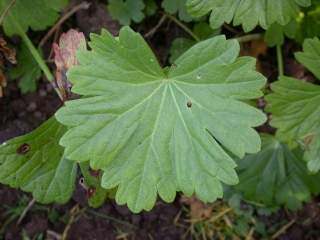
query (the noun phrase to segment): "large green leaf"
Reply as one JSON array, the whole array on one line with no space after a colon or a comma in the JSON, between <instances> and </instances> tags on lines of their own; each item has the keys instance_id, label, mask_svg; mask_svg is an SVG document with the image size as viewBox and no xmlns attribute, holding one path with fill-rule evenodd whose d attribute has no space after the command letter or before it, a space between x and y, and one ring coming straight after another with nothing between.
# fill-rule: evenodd
<instances>
[{"instance_id":1,"label":"large green leaf","mask_svg":"<svg viewBox=\"0 0 320 240\"><path fill-rule=\"evenodd\" d=\"M301 206L301 202L309 200L312 193L318 193L320 189L319 187L320 175L310 175L307 170L302 158L302 151L298 150L298 149L293 152L284 144L280 142L275 138L269 135L263 135L262 140L262 149L259 153L247 155L247 156L238 162L239 184L235 187L242 192L247 200L254 201L258 203L261 203L269 207L284 204L289 208L294 209Z\"/></svg>"},{"instance_id":2,"label":"large green leaf","mask_svg":"<svg viewBox=\"0 0 320 240\"><path fill-rule=\"evenodd\" d=\"M201 17L211 11L210 22L213 29L218 28L225 22L229 23L233 20L233 25L242 25L244 30L247 32L252 30L258 25L266 29L269 26L274 23L278 23L285 26L292 18L296 17L299 12L299 6L306 7L311 4L311 0L187 0L187 6L190 14L195 17Z\"/></svg>"},{"instance_id":3,"label":"large green leaf","mask_svg":"<svg viewBox=\"0 0 320 240\"><path fill-rule=\"evenodd\" d=\"M25 32L29 27L33 30L44 30L49 26L53 25L59 16L58 11L66 4L67 0L53 0L48 1L44 0L17 0L14 4L9 10L8 14L5 17L3 23L3 28L5 32L8 36L15 34L19 34L19 31L17 31L16 26L13 20L17 21ZM12 1L10 0L0 0L0 12L2 13Z\"/></svg>"},{"instance_id":4,"label":"large green leaf","mask_svg":"<svg viewBox=\"0 0 320 240\"><path fill-rule=\"evenodd\" d=\"M295 54L295 56L300 63L302 64L309 70L320 80L320 41L317 37L312 39L306 39L303 44L303 52L299 52Z\"/></svg>"},{"instance_id":5,"label":"large green leaf","mask_svg":"<svg viewBox=\"0 0 320 240\"><path fill-rule=\"evenodd\" d=\"M307 152L308 158L308 164L309 170L314 172L320 170L320 162L319 147L320 111L320 86L305 82L297 79L286 77L281 77L280 79L271 85L273 93L267 96L266 99L268 103L267 111L272 112L272 118L271 125L277 128L277 136L284 141L288 142L294 146L299 142L303 144Z\"/></svg>"},{"instance_id":6,"label":"large green leaf","mask_svg":"<svg viewBox=\"0 0 320 240\"><path fill-rule=\"evenodd\" d=\"M212 201L222 196L222 183L235 184L238 180L234 169L236 165L225 149L242 158L246 152L253 153L260 150L260 138L252 127L262 124L266 119L264 113L240 101L261 96L261 89L265 83L265 78L255 71L255 59L248 57L237 58L240 46L236 40L226 40L223 35L198 43L176 60L173 66L165 72L160 67L154 55L140 34L134 32L128 27L123 27L118 38L114 38L110 33L103 31L101 35L91 35L91 51L80 52L78 56L80 64L69 71L68 78L73 84L72 92L83 95L81 99L70 101L56 113L57 120L70 127L59 143L66 147L66 156L70 159L80 161L89 161L92 169L103 169L102 186L108 189L117 187L116 200L119 204L127 204L132 211L138 212L144 209L149 210L154 206L158 192L162 199L168 202L173 201L177 190L189 195L195 193L202 201Z\"/></svg>"},{"instance_id":7,"label":"large green leaf","mask_svg":"<svg viewBox=\"0 0 320 240\"><path fill-rule=\"evenodd\" d=\"M29 134L12 139L0 145L0 183L7 184L15 188L20 188L25 191L32 192L34 198L41 203L57 202L62 203L68 201L73 191L77 168L76 163L66 159L63 154L64 149L57 143L66 130L64 126L59 123L53 117Z\"/></svg>"}]
</instances>

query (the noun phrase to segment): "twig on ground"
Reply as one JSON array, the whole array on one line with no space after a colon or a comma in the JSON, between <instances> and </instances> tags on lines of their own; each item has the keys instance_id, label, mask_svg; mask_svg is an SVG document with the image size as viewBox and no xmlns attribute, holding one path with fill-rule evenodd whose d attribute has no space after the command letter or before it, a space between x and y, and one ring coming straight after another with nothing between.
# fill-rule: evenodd
<instances>
[{"instance_id":1,"label":"twig on ground","mask_svg":"<svg viewBox=\"0 0 320 240\"><path fill-rule=\"evenodd\" d=\"M163 15L155 27L154 27L149 31L145 34L144 35L145 39L146 38L153 36L154 34L164 22L166 20L167 16L165 15Z\"/></svg>"},{"instance_id":2,"label":"twig on ground","mask_svg":"<svg viewBox=\"0 0 320 240\"><path fill-rule=\"evenodd\" d=\"M283 226L276 232L272 235L271 239L276 239L281 235L285 233L296 221L296 219L292 219L292 220Z\"/></svg>"},{"instance_id":3,"label":"twig on ground","mask_svg":"<svg viewBox=\"0 0 320 240\"><path fill-rule=\"evenodd\" d=\"M68 222L64 230L62 235L61 240L67 240L68 233L72 225L75 221L76 218L81 211L81 210L78 204L76 204L70 211L70 217Z\"/></svg>"},{"instance_id":4,"label":"twig on ground","mask_svg":"<svg viewBox=\"0 0 320 240\"><path fill-rule=\"evenodd\" d=\"M52 239L53 238L53 239L57 240L61 240L62 236L58 233L54 231L50 230L47 230L46 232L48 239ZM48 238L51 237L52 237L52 238Z\"/></svg>"},{"instance_id":5,"label":"twig on ground","mask_svg":"<svg viewBox=\"0 0 320 240\"><path fill-rule=\"evenodd\" d=\"M35 199L32 199L28 204L25 209L24 209L17 222L17 225L19 225L22 221L30 209L34 204L35 203Z\"/></svg>"},{"instance_id":6,"label":"twig on ground","mask_svg":"<svg viewBox=\"0 0 320 240\"><path fill-rule=\"evenodd\" d=\"M47 41L62 24L75 13L80 10L84 9L88 9L91 4L92 3L85 2L83 2L71 8L70 11L69 11L62 16L58 22L54 25L52 27L47 33L41 40L39 44L39 47L42 47Z\"/></svg>"}]
</instances>

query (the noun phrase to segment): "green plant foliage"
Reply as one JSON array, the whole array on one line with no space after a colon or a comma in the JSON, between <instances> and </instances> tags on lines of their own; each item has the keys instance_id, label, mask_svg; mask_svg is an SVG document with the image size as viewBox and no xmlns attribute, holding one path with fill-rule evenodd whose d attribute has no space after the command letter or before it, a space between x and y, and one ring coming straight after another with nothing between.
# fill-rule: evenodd
<instances>
[{"instance_id":1,"label":"green plant foliage","mask_svg":"<svg viewBox=\"0 0 320 240\"><path fill-rule=\"evenodd\" d=\"M195 193L202 201L213 201L222 195L222 183L235 184L238 180L234 169L236 165L227 152L242 158L245 153L254 153L260 150L260 138L253 128L265 122L266 118L262 112L242 102L247 99L257 98L263 94L260 90L265 84L265 78L255 70L255 59L248 57L237 58L239 51L239 43L235 40L226 40L223 35L198 43L177 59L172 67L165 72L159 65L154 55L140 34L134 32L128 27L123 27L117 39L105 30L101 35L92 34L90 45L92 50L79 52L78 57L80 65L73 68L68 72L68 78L73 84L72 91L83 96L81 99L70 101L56 113L57 120L70 127L59 143L65 147L65 154L70 159L82 162L90 160L91 169L103 169L102 186L108 190L117 187L116 200L118 204L126 204L134 213L144 209L149 210L154 206L158 193L165 202L174 201L176 191L181 191L188 195Z\"/></svg>"},{"instance_id":2,"label":"green plant foliage","mask_svg":"<svg viewBox=\"0 0 320 240\"><path fill-rule=\"evenodd\" d=\"M319 193L320 188L319 187L320 175L309 175L303 160L302 159L302 151L297 149L293 152L284 144L278 141L275 137L268 135L262 135L262 150L256 154L251 154L240 160L238 163L239 184L234 187L241 191L246 199L252 201L262 204L268 207L276 206L284 204L287 208L294 209L300 207L302 202L310 200L312 193Z\"/></svg>"},{"instance_id":3,"label":"green plant foliage","mask_svg":"<svg viewBox=\"0 0 320 240\"><path fill-rule=\"evenodd\" d=\"M295 56L298 61L302 64L317 77L318 80L320 80L320 41L317 37L313 39L306 39L303 45L303 52L296 53Z\"/></svg>"},{"instance_id":4,"label":"green plant foliage","mask_svg":"<svg viewBox=\"0 0 320 240\"><path fill-rule=\"evenodd\" d=\"M272 113L272 118L271 125L277 128L277 136L284 141L289 142L290 146L295 146L299 143L303 144L307 152L312 153L313 157L308 159L308 166L309 170L315 172L320 169L320 155L315 153L319 153L319 134L320 122L319 117L320 111L319 107L320 91L320 86L312 84L296 79L288 77L281 77L279 80L271 85L273 93L267 96L268 106L266 110Z\"/></svg>"},{"instance_id":5,"label":"green plant foliage","mask_svg":"<svg viewBox=\"0 0 320 240\"><path fill-rule=\"evenodd\" d=\"M167 13L171 14L175 14L178 13L179 18L183 21L188 22L192 20L191 16L188 13L186 7L186 1L188 0L163 0L162 4L161 5Z\"/></svg>"},{"instance_id":6,"label":"green plant foliage","mask_svg":"<svg viewBox=\"0 0 320 240\"><path fill-rule=\"evenodd\" d=\"M18 85L22 93L34 92L36 89L37 85L37 81L41 76L41 70L39 66L33 57L28 48L25 44L22 44L21 48L18 53L17 57L17 61L18 63L16 67L11 69L9 73L11 78L14 79L19 79L19 81Z\"/></svg>"},{"instance_id":7,"label":"green plant foliage","mask_svg":"<svg viewBox=\"0 0 320 240\"><path fill-rule=\"evenodd\" d=\"M273 23L278 23L281 25L287 25L291 19L296 17L299 12L299 7L305 7L310 6L311 2L310 0L237 0L187 0L187 7L190 14L194 17L200 17L205 15L209 12L211 12L210 19L210 24L213 29L219 28L224 22L231 23L232 19L235 26L241 25L246 33L252 30L258 25L266 29Z\"/></svg>"},{"instance_id":8,"label":"green plant foliage","mask_svg":"<svg viewBox=\"0 0 320 240\"><path fill-rule=\"evenodd\" d=\"M293 39L296 37L298 29L298 25L296 21L292 19L287 25L283 26L277 23L272 24L266 31L265 36L265 40L267 43L269 47L273 47L277 45L282 45L284 42L286 37Z\"/></svg>"},{"instance_id":9,"label":"green plant foliage","mask_svg":"<svg viewBox=\"0 0 320 240\"><path fill-rule=\"evenodd\" d=\"M146 15L149 16L151 16L156 13L158 7L156 2L154 1L156 0L146 0L144 1L145 5L145 10L144 10Z\"/></svg>"},{"instance_id":10,"label":"green plant foliage","mask_svg":"<svg viewBox=\"0 0 320 240\"><path fill-rule=\"evenodd\" d=\"M57 20L59 16L58 12L61 8L65 6L68 1L66 0L52 0L48 1L44 0L17 0L14 4L9 10L8 14L5 17L3 23L3 28L7 36L11 36L15 34L19 34L14 21L17 21L25 32L30 28L35 31L39 30L43 30L52 25ZM7 7L10 4L11 0L0 0L0 12L2 13Z\"/></svg>"},{"instance_id":11,"label":"green plant foliage","mask_svg":"<svg viewBox=\"0 0 320 240\"><path fill-rule=\"evenodd\" d=\"M15 188L20 188L24 191L31 192L36 200L42 203L58 202L63 203L69 200L73 191L77 168L76 163L68 160L64 156L64 149L58 144L59 138L65 133L66 128L59 123L53 117L29 134L12 139L7 142L0 145L0 183L9 185Z\"/></svg>"},{"instance_id":12,"label":"green plant foliage","mask_svg":"<svg viewBox=\"0 0 320 240\"><path fill-rule=\"evenodd\" d=\"M144 18L144 13L143 11L145 7L143 0L109 0L108 6L108 10L113 18L119 21L120 24L125 25L130 25L131 21L138 22L136 23L141 22Z\"/></svg>"},{"instance_id":13,"label":"green plant foliage","mask_svg":"<svg viewBox=\"0 0 320 240\"><path fill-rule=\"evenodd\" d=\"M320 86L305 82L289 77L281 77L279 81L275 82L271 86L273 93L266 97L269 104L266 110L272 112L272 118L271 125L278 128L277 134L279 138L290 143L293 147L299 143L302 144L306 151L305 158L308 162L308 169L313 172L320 171L320 121L319 117L320 113L319 105L320 93ZM303 47L303 52L296 54L296 58L320 79L320 40L315 38L306 40Z\"/></svg>"}]
</instances>

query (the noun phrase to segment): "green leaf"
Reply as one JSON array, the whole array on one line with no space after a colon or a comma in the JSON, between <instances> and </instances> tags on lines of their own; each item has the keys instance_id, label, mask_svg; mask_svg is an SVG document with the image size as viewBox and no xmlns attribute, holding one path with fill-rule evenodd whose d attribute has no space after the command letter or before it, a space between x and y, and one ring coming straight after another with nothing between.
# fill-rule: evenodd
<instances>
[{"instance_id":1,"label":"green leaf","mask_svg":"<svg viewBox=\"0 0 320 240\"><path fill-rule=\"evenodd\" d=\"M132 20L133 21L138 23L142 21L144 17L144 15L143 11L145 7L143 0L109 0L108 6L108 10L113 18L117 20L123 25L130 25Z\"/></svg>"},{"instance_id":2,"label":"green leaf","mask_svg":"<svg viewBox=\"0 0 320 240\"><path fill-rule=\"evenodd\" d=\"M59 143L66 148L66 156L70 159L82 162L90 160L91 169L103 169L102 186L107 189L117 187L116 200L118 204L126 204L134 212L151 209L154 205L158 194L165 202L174 201L176 191L181 191L187 195L195 194L203 201L213 201L222 195L222 183L235 184L238 180L235 171L235 163L226 151L230 152L239 157L259 151L260 147L260 138L253 128L263 123L267 119L262 112L242 102L244 100L259 97L263 93L259 90L265 85L265 78L255 71L255 59L248 57L237 58L239 51L239 44L237 40L226 40L223 35L198 43L181 56L165 74L154 55L140 34L133 32L129 27L123 27L120 32L119 38L115 38L105 30L99 35L91 34L90 51L81 51L78 56L80 65L73 68L68 72L68 78L73 84L72 91L83 96L81 99L69 101L56 114L58 121L70 127Z\"/></svg>"},{"instance_id":3,"label":"green leaf","mask_svg":"<svg viewBox=\"0 0 320 240\"><path fill-rule=\"evenodd\" d=\"M205 15L209 12L211 12L210 17L210 24L213 29L219 28L224 22L229 23L233 20L234 26L242 25L243 29L248 32L254 29L258 25L265 29L267 29L272 23L278 23L281 25L287 25L291 19L296 17L299 12L299 7L306 7L311 4L311 0L233 0L187 0L187 7L190 14L194 17L200 17Z\"/></svg>"},{"instance_id":4,"label":"green leaf","mask_svg":"<svg viewBox=\"0 0 320 240\"><path fill-rule=\"evenodd\" d=\"M317 37L312 39L308 39L304 41L303 46L303 52L299 52L295 54L296 59L302 64L309 70L320 80L320 41Z\"/></svg>"},{"instance_id":5,"label":"green leaf","mask_svg":"<svg viewBox=\"0 0 320 240\"><path fill-rule=\"evenodd\" d=\"M186 1L188 0L163 0L161 5L167 13L171 14L175 14L178 13L179 18L183 21L188 22L192 20L191 16L188 13L186 7Z\"/></svg>"},{"instance_id":6,"label":"green leaf","mask_svg":"<svg viewBox=\"0 0 320 240\"><path fill-rule=\"evenodd\" d=\"M156 0L146 0L144 1L145 7L145 12L147 16L151 16L155 14L157 10L158 7L156 2L154 1Z\"/></svg>"},{"instance_id":7,"label":"green leaf","mask_svg":"<svg viewBox=\"0 0 320 240\"><path fill-rule=\"evenodd\" d=\"M292 20L294 21L290 21L287 25L283 26L277 23L272 24L266 31L265 36L265 41L267 42L268 46L273 47L277 45L281 45L284 43L285 37L287 37L291 39L294 39L296 36L299 27L296 21Z\"/></svg>"},{"instance_id":8,"label":"green leaf","mask_svg":"<svg viewBox=\"0 0 320 240\"><path fill-rule=\"evenodd\" d=\"M13 19L17 21L25 32L30 28L35 31L43 30L52 25L57 20L59 16L58 11L61 9L59 8L64 6L66 0L56 0L52 1L40 0L17 0L14 4L10 9L3 22L3 28L7 36L11 36L15 34L19 34L14 23ZM0 0L0 12L2 13L7 7L10 4L11 0Z\"/></svg>"},{"instance_id":9,"label":"green leaf","mask_svg":"<svg viewBox=\"0 0 320 240\"><path fill-rule=\"evenodd\" d=\"M22 93L34 92L36 89L37 85L37 81L41 76L42 75L41 70L38 65L28 48L25 44L22 44L21 48L18 53L17 60L18 63L16 67L11 69L9 73L9 74L12 79L19 79L19 81L18 85L21 90Z\"/></svg>"},{"instance_id":10,"label":"green leaf","mask_svg":"<svg viewBox=\"0 0 320 240\"><path fill-rule=\"evenodd\" d=\"M34 198L41 203L47 203L54 202L63 203L68 201L73 191L77 168L76 163L68 160L64 156L64 149L58 144L59 138L65 133L66 128L58 122L53 117L29 134L12 139L0 145L0 182L15 188L20 188L24 191L31 192Z\"/></svg>"},{"instance_id":11,"label":"green leaf","mask_svg":"<svg viewBox=\"0 0 320 240\"><path fill-rule=\"evenodd\" d=\"M293 147L300 143L305 147L309 170L313 172L320 170L320 155L315 153L320 152L319 145L320 138L318 133L320 128L320 110L319 106L320 100L320 86L309 83L296 79L288 77L282 77L271 85L272 93L266 97L268 105L266 110L272 113L271 125L277 128L277 136L282 140L287 142Z\"/></svg>"},{"instance_id":12,"label":"green leaf","mask_svg":"<svg viewBox=\"0 0 320 240\"><path fill-rule=\"evenodd\" d=\"M298 150L293 152L284 144L278 141L276 138L269 135L263 135L262 140L262 149L259 153L248 155L238 162L238 171L240 183L234 187L241 191L247 200L254 201L261 204L261 203L269 207L283 204L290 209L295 209L301 206L301 203L310 200L311 194L319 192L319 187L320 175L309 175L302 158L302 151Z\"/></svg>"}]
</instances>

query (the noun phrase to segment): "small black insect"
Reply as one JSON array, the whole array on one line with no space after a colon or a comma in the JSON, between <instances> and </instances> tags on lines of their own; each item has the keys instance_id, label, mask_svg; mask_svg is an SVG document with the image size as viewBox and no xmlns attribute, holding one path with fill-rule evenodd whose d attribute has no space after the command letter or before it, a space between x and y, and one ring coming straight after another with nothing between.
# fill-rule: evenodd
<instances>
[{"instance_id":1,"label":"small black insect","mask_svg":"<svg viewBox=\"0 0 320 240\"><path fill-rule=\"evenodd\" d=\"M192 102L189 100L187 103L187 107L190 108L192 107Z\"/></svg>"},{"instance_id":2,"label":"small black insect","mask_svg":"<svg viewBox=\"0 0 320 240\"><path fill-rule=\"evenodd\" d=\"M17 153L21 155L23 155L29 152L31 148L29 144L25 143L21 145L17 148Z\"/></svg>"}]
</instances>

